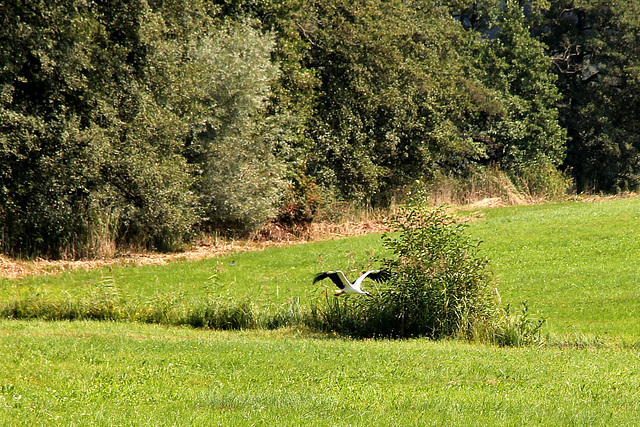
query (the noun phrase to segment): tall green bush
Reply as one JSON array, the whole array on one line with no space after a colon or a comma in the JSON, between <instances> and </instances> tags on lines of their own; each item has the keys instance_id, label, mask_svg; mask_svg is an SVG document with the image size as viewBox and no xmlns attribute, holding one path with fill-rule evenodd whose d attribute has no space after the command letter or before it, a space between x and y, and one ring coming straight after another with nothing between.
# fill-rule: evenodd
<instances>
[{"instance_id":1,"label":"tall green bush","mask_svg":"<svg viewBox=\"0 0 640 427\"><path fill-rule=\"evenodd\" d=\"M195 220L194 199L189 190L192 178L180 149L188 128L164 93L153 88L171 86L167 78L173 70L174 63L166 53L171 46L161 42L170 38L163 30L162 19L144 0L106 4L77 0L31 4L9 2L2 5L0 36L3 40L0 68L0 210L5 238L2 243L4 252L31 256L76 257L112 255L116 244L125 241L167 250L181 241Z\"/></svg>"},{"instance_id":2,"label":"tall green bush","mask_svg":"<svg viewBox=\"0 0 640 427\"><path fill-rule=\"evenodd\" d=\"M275 155L276 135L284 130L278 114L267 117L267 109L272 85L279 75L278 67L270 60L274 46L273 37L253 28L249 22L220 24L215 30L215 36L203 36L189 49L190 63L186 64L192 88L191 97L202 107L191 123L191 136L187 141L184 152L195 171L194 189L203 213L202 223L207 229L241 231L252 231L275 216L278 205L287 185L284 177L286 169L284 161Z\"/></svg>"},{"instance_id":3,"label":"tall green bush","mask_svg":"<svg viewBox=\"0 0 640 427\"><path fill-rule=\"evenodd\" d=\"M401 209L399 214L388 223L395 232L385 236L384 241L386 247L394 254L383 261L383 268L391 273L386 286L379 297L388 311L388 325L394 335L407 336L417 336L424 335L436 338L461 334L469 337L475 323L485 321L496 315L499 298L494 280L488 267L488 260L479 254L477 245L464 233L465 225L454 220L444 207L431 209L423 205L413 205Z\"/></svg>"},{"instance_id":4,"label":"tall green bush","mask_svg":"<svg viewBox=\"0 0 640 427\"><path fill-rule=\"evenodd\" d=\"M551 71L552 60L544 55L545 46L530 35L520 4L514 0L508 0L498 24L498 33L495 39L486 42L486 49L480 57L485 84L494 91L495 101L502 105L503 111L486 122L487 153L490 160L498 163L503 170L509 173L515 183L522 179L531 180L533 170L537 171L537 183L542 188L528 189L544 194L546 187L563 178L556 168L561 165L565 155L566 131L560 126L556 104L561 97L556 85L556 77Z\"/></svg>"},{"instance_id":5,"label":"tall green bush","mask_svg":"<svg viewBox=\"0 0 640 427\"><path fill-rule=\"evenodd\" d=\"M393 254L380 261L387 274L387 281L380 286L372 299L354 298L330 298L325 307L316 308L314 312L320 324L326 328L353 335L367 337L408 337L425 336L436 338L455 336L472 337L477 325L492 324L501 311L498 307L499 299L495 282L488 267L488 260L479 254L478 247L464 232L464 224L454 221L443 206L433 209L417 204L401 208L399 212L389 223L393 231L384 236L384 244Z\"/></svg>"}]
</instances>

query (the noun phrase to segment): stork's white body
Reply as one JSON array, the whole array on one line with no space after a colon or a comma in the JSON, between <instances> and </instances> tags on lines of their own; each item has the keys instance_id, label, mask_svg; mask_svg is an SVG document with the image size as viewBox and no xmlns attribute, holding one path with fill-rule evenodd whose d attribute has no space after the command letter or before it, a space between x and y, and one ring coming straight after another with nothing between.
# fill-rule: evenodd
<instances>
[{"instance_id":1,"label":"stork's white body","mask_svg":"<svg viewBox=\"0 0 640 427\"><path fill-rule=\"evenodd\" d=\"M364 279L368 277L374 280L378 279L380 275L380 270L371 270L366 272L359 277L351 284L342 271L333 271L320 273L315 276L313 283L314 283L325 278L331 279L339 289L334 295L352 294L372 296L369 292L363 291L361 290L361 286Z\"/></svg>"}]
</instances>

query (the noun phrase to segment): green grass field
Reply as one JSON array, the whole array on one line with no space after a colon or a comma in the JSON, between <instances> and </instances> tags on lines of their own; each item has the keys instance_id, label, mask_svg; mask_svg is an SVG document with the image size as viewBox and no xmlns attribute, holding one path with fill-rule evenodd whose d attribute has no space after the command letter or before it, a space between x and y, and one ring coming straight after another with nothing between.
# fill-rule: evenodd
<instances>
[{"instance_id":1,"label":"green grass field","mask_svg":"<svg viewBox=\"0 0 640 427\"><path fill-rule=\"evenodd\" d=\"M471 223L468 230L490 259L503 300L516 308L523 299L547 318L548 344L540 347L502 348L451 340L359 340L308 333L301 329L221 331L120 322L60 322L0 320L0 425L266 425L604 425L640 425L640 241L637 236L640 213L640 198L596 203L571 203L483 210L483 220ZM229 299L249 297L258 305L279 305L296 298L303 305L322 295L327 285L310 285L314 272L339 268L354 275L376 264L376 257L383 252L377 235L231 255L197 262L179 262L165 266L120 267L0 281L0 300L34 292L53 298L85 293L109 285L128 298L144 301L159 293L176 292L195 298L207 294Z\"/></svg>"},{"instance_id":2,"label":"green grass field","mask_svg":"<svg viewBox=\"0 0 640 427\"><path fill-rule=\"evenodd\" d=\"M47 276L31 276L24 279L0 280L0 299L27 292L38 292L54 297L69 294L78 294L105 284L115 285L121 292L133 298L148 298L163 292L182 292L190 296L200 296L208 293L226 297L249 297L259 303L268 304L279 304L296 297L306 302L318 294L318 286L311 286L313 275L319 271L338 268L358 274L361 270L375 266L375 258L383 252L379 235L370 235L362 237L342 239L295 246L274 248L255 252L243 252L227 256L196 261L179 261L166 266L159 265L135 266L117 266L87 271L76 271Z\"/></svg>"},{"instance_id":3,"label":"green grass field","mask_svg":"<svg viewBox=\"0 0 640 427\"><path fill-rule=\"evenodd\" d=\"M636 425L640 420L639 356L637 350L550 348L500 348L448 341L409 340L401 341L365 341L309 336L288 330L273 331L224 332L121 323L14 321L2 321L0 417L2 425L224 425L377 425Z\"/></svg>"},{"instance_id":4,"label":"green grass field","mask_svg":"<svg viewBox=\"0 0 640 427\"><path fill-rule=\"evenodd\" d=\"M499 288L504 301L514 304L526 299L533 309L539 309L548 320L548 331L563 335L574 333L596 335L603 339L609 337L623 337L629 340L638 340L640 336L640 198L632 198L598 203L571 203L492 209L485 211L486 220L473 223L469 232L483 241L482 246L492 261L493 270L499 279Z\"/></svg>"}]
</instances>

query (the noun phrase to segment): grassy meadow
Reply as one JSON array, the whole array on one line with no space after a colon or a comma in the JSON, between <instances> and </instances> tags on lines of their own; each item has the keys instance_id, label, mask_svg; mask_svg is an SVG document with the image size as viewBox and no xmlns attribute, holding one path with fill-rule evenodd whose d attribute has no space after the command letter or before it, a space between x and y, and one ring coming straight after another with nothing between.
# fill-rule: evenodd
<instances>
[{"instance_id":1,"label":"grassy meadow","mask_svg":"<svg viewBox=\"0 0 640 427\"><path fill-rule=\"evenodd\" d=\"M591 203L570 203L512 207L486 210L484 214L485 220L473 223L469 232L482 240L482 246L492 261L493 271L497 275L503 300L513 305L527 299L532 309L541 311L547 321L548 331L558 335L584 334L601 338L622 338L633 341L640 340L640 198L630 198L611 201Z\"/></svg>"},{"instance_id":2,"label":"grassy meadow","mask_svg":"<svg viewBox=\"0 0 640 427\"><path fill-rule=\"evenodd\" d=\"M361 270L375 266L375 258L383 252L379 235L374 234L356 238L350 238L299 245L273 248L262 251L242 252L226 256L195 261L180 260L169 265L114 266L93 270L74 271L45 276L29 276L25 278L12 280L0 279L0 299L27 293L37 293L56 298L71 294L79 294L107 286L117 288L118 292L132 299L144 300L166 292L179 293L187 297L200 297L207 294L225 298L249 298L259 304L282 304L294 298L306 301L320 294L318 286L310 286L314 274L325 269L341 269L346 272L353 270L352 274L358 274Z\"/></svg>"},{"instance_id":3,"label":"grassy meadow","mask_svg":"<svg viewBox=\"0 0 640 427\"><path fill-rule=\"evenodd\" d=\"M425 425L640 425L640 255L640 198L591 203L569 203L484 209L469 215L482 218L467 228L490 260L504 302L518 311L520 302L526 299L530 310L546 318L547 344L534 347L504 348L452 340L360 340L309 332L298 327L269 330L220 331L125 322L0 320L0 425L7 425ZM67 298L107 289L142 305L162 294L184 299L208 297L233 300L246 297L257 306L278 307L295 301L304 306L332 291L330 283L310 285L314 272L340 268L351 276L376 265L376 259L383 251L379 236L372 235L233 255L193 262L181 261L164 266L116 267L0 281L0 301L31 294L53 299Z\"/></svg>"},{"instance_id":4,"label":"grassy meadow","mask_svg":"<svg viewBox=\"0 0 640 427\"><path fill-rule=\"evenodd\" d=\"M290 330L262 331L215 331L113 322L72 322L2 321L0 355L0 425L148 425L152 426L311 425L377 425L636 425L640 422L639 351L611 349L541 348L499 348L452 341L404 340L354 340L308 335Z\"/></svg>"}]
</instances>

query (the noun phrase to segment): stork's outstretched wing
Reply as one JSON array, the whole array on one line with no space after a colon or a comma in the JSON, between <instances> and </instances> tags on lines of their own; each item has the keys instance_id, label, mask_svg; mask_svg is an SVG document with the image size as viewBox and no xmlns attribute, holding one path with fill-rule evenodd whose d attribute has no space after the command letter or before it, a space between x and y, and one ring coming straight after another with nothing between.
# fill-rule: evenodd
<instances>
[{"instance_id":1,"label":"stork's outstretched wing","mask_svg":"<svg viewBox=\"0 0 640 427\"><path fill-rule=\"evenodd\" d=\"M313 282L314 284L319 281L327 278L331 279L334 284L340 289L344 289L349 283L342 271L332 271L328 272L324 272L317 274L314 278Z\"/></svg>"},{"instance_id":2,"label":"stork's outstretched wing","mask_svg":"<svg viewBox=\"0 0 640 427\"><path fill-rule=\"evenodd\" d=\"M372 271L369 271L366 277L372 280L377 281L383 281L388 279L391 275L389 271L387 270L376 270Z\"/></svg>"}]
</instances>

